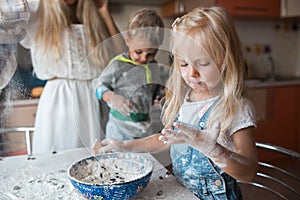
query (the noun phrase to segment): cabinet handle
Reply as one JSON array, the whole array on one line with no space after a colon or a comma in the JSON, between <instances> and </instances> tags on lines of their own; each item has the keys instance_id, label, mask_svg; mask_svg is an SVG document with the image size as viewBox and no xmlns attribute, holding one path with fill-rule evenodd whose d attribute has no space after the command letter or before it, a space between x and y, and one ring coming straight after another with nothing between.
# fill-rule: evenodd
<instances>
[{"instance_id":1,"label":"cabinet handle","mask_svg":"<svg viewBox=\"0 0 300 200\"><path fill-rule=\"evenodd\" d=\"M254 12L252 11L257 12L264 12L268 11L268 8L258 7L247 7L241 6L237 6L233 8L236 10L241 11L247 11Z\"/></svg>"},{"instance_id":2,"label":"cabinet handle","mask_svg":"<svg viewBox=\"0 0 300 200\"><path fill-rule=\"evenodd\" d=\"M275 95L273 89L271 89L267 92L269 93L268 95L268 99L267 101L269 105L267 105L268 109L267 114L267 119L269 119L273 117L274 113L274 97Z\"/></svg>"},{"instance_id":3,"label":"cabinet handle","mask_svg":"<svg viewBox=\"0 0 300 200\"><path fill-rule=\"evenodd\" d=\"M184 0L179 0L178 6L178 10L180 14L183 13L184 13L185 9L185 7L183 1Z\"/></svg>"},{"instance_id":4,"label":"cabinet handle","mask_svg":"<svg viewBox=\"0 0 300 200\"><path fill-rule=\"evenodd\" d=\"M280 9L281 14L280 12L281 16L286 16L288 11L287 8L288 7L287 4L287 0L281 0L281 11Z\"/></svg>"}]
</instances>

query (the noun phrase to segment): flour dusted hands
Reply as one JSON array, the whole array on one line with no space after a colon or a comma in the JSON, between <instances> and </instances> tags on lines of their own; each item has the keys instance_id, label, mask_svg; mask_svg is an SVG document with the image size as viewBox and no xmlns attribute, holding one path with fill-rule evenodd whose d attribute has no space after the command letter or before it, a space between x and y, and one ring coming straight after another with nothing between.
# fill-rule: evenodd
<instances>
[{"instance_id":1,"label":"flour dusted hands","mask_svg":"<svg viewBox=\"0 0 300 200\"><path fill-rule=\"evenodd\" d=\"M133 110L133 106L131 101L127 99L126 100L123 96L113 93L111 103L112 108L118 111L124 115L129 115L132 110Z\"/></svg>"},{"instance_id":2,"label":"flour dusted hands","mask_svg":"<svg viewBox=\"0 0 300 200\"><path fill-rule=\"evenodd\" d=\"M122 141L118 141L113 139L105 139L100 142L97 140L93 146L92 148L95 155L103 153L118 152L124 151L122 149Z\"/></svg>"},{"instance_id":3,"label":"flour dusted hands","mask_svg":"<svg viewBox=\"0 0 300 200\"><path fill-rule=\"evenodd\" d=\"M176 122L172 125L177 129L173 130L169 128L166 128L162 130L162 134L159 138L159 140L163 141L164 143L181 144L187 144L197 149L209 157L217 146L217 140L220 133L220 123L214 123L210 129L202 130L192 127L182 122Z\"/></svg>"}]
</instances>

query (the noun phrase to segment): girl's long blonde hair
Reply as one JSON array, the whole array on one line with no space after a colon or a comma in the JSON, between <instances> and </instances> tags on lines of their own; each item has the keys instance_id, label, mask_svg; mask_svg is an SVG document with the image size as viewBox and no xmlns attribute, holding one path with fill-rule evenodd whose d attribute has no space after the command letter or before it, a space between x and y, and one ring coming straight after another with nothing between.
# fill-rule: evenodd
<instances>
[{"instance_id":1,"label":"girl's long blonde hair","mask_svg":"<svg viewBox=\"0 0 300 200\"><path fill-rule=\"evenodd\" d=\"M39 15L40 19L39 26L37 33L35 37L36 42L40 42L42 44L44 52L50 51L54 53L57 59L61 58L60 57L62 52L60 47L63 33L66 30L70 32L72 23L71 19L75 17L79 20L79 22L85 26L85 32L89 41L89 51L92 55L90 57L95 65L103 67L102 56L100 51L104 50L100 48L96 48L98 45L110 36L106 27L99 13L94 0L78 0L76 7L76 13L66 4L64 0L40 0L39 5Z\"/></svg>"},{"instance_id":2,"label":"girl's long blonde hair","mask_svg":"<svg viewBox=\"0 0 300 200\"><path fill-rule=\"evenodd\" d=\"M219 68L222 85L221 89L220 98L209 117L207 126L210 126L212 122L217 121L221 122L221 132L226 132L229 128L236 115L240 104L243 103L244 80L243 75L244 61L244 57L241 43L230 15L228 13L224 8L217 6L213 7L205 8L195 8L194 10L175 21L172 26L174 32L176 32L187 35L192 30L196 38L194 38L209 55ZM176 54L172 72L166 85L167 91L163 108L163 123L167 126L172 124L182 104L187 91L189 87L181 77L180 68L176 62ZM176 42L176 38L172 38L172 40Z\"/></svg>"}]
</instances>

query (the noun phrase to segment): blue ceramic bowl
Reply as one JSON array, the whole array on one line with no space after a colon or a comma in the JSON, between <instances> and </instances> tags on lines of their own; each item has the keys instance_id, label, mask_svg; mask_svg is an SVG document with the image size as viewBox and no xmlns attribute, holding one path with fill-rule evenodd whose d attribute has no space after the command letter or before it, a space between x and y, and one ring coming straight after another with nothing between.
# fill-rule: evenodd
<instances>
[{"instance_id":1,"label":"blue ceramic bowl","mask_svg":"<svg viewBox=\"0 0 300 200\"><path fill-rule=\"evenodd\" d=\"M99 200L97 199L111 200L109 199L123 200L130 199L142 191L147 185L152 174L153 168L152 162L144 157L140 154L132 153L109 153L83 159L72 164L68 170L68 175L73 186L83 194L88 199Z\"/></svg>"}]
</instances>

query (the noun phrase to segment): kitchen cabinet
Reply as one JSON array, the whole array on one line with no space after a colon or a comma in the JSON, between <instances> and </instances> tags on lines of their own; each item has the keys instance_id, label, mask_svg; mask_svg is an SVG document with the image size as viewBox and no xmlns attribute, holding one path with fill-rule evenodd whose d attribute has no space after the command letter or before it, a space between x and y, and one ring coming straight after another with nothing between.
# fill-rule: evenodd
<instances>
[{"instance_id":1,"label":"kitchen cabinet","mask_svg":"<svg viewBox=\"0 0 300 200\"><path fill-rule=\"evenodd\" d=\"M233 17L279 17L280 13L280 0L217 0L217 4L224 6L230 13Z\"/></svg>"},{"instance_id":2,"label":"kitchen cabinet","mask_svg":"<svg viewBox=\"0 0 300 200\"><path fill-rule=\"evenodd\" d=\"M216 3L223 6L228 9L228 10L233 17L245 17L256 18L254 17L261 18L276 18L299 17L300 15L300 1L298 0L242 0L216 0Z\"/></svg>"},{"instance_id":3,"label":"kitchen cabinet","mask_svg":"<svg viewBox=\"0 0 300 200\"><path fill-rule=\"evenodd\" d=\"M256 109L258 117L258 120L256 132L256 141L259 142L268 143L280 146L300 153L300 128L299 124L300 120L300 86L281 86L283 87L255 88L249 90L249 95ZM268 161L277 160L282 157L272 153L262 152L259 151L259 155L261 160Z\"/></svg>"},{"instance_id":4,"label":"kitchen cabinet","mask_svg":"<svg viewBox=\"0 0 300 200\"><path fill-rule=\"evenodd\" d=\"M175 0L162 4L161 9L161 16L166 18L169 17L176 17L185 14L190 11L194 8L200 6L211 6L215 5L216 0Z\"/></svg>"},{"instance_id":5,"label":"kitchen cabinet","mask_svg":"<svg viewBox=\"0 0 300 200\"><path fill-rule=\"evenodd\" d=\"M109 4L110 3L117 5L116 4L122 5L120 4L126 5L124 4L129 5L137 5L154 6L158 6L170 1L171 0L153 0L149 1L139 0L109 0Z\"/></svg>"},{"instance_id":6,"label":"kitchen cabinet","mask_svg":"<svg viewBox=\"0 0 300 200\"><path fill-rule=\"evenodd\" d=\"M2 115L1 118L1 128L5 128L28 127L33 127L34 125L38 99L31 99L29 100L16 100L10 103L2 103L0 107ZM1 144L3 144L1 148L1 153L2 151L3 156L22 155L27 153L26 146L25 132L10 132L1 134Z\"/></svg>"},{"instance_id":7,"label":"kitchen cabinet","mask_svg":"<svg viewBox=\"0 0 300 200\"><path fill-rule=\"evenodd\" d=\"M300 1L298 0L281 0L281 17L285 18L286 17L299 17L300 15Z\"/></svg>"}]
</instances>

